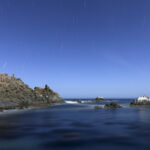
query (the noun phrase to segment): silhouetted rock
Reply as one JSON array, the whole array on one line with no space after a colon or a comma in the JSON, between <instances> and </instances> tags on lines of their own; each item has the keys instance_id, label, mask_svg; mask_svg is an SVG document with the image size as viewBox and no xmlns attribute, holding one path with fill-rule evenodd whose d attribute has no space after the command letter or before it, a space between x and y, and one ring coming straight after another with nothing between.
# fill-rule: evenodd
<instances>
[{"instance_id":1,"label":"silhouetted rock","mask_svg":"<svg viewBox=\"0 0 150 150\"><path fill-rule=\"evenodd\" d=\"M9 74L1 73L0 74L0 109L4 108L7 109L12 109L16 107L21 108L27 108L28 106L41 104L42 103L48 104L53 103L60 103L64 102L59 95L51 90L48 86L49 85L45 85L45 88L41 88L35 87L34 90L27 85L19 78L15 78L15 76L14 75L10 76L7 75Z\"/></svg>"},{"instance_id":2,"label":"silhouetted rock","mask_svg":"<svg viewBox=\"0 0 150 150\"><path fill-rule=\"evenodd\" d=\"M113 102L109 104L105 104L104 108L121 108L121 106L120 105Z\"/></svg>"}]
</instances>

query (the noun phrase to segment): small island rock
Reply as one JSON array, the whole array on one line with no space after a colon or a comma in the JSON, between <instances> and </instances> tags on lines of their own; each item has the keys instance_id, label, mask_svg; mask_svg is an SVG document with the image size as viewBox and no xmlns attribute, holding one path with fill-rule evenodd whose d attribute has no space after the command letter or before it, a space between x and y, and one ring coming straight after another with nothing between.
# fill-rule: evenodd
<instances>
[{"instance_id":1,"label":"small island rock","mask_svg":"<svg viewBox=\"0 0 150 150\"><path fill-rule=\"evenodd\" d=\"M92 101L95 102L100 102L104 101L104 98L102 97L97 97Z\"/></svg>"},{"instance_id":2,"label":"small island rock","mask_svg":"<svg viewBox=\"0 0 150 150\"><path fill-rule=\"evenodd\" d=\"M109 104L105 104L104 108L121 108L121 106L120 105L113 102Z\"/></svg>"},{"instance_id":3,"label":"small island rock","mask_svg":"<svg viewBox=\"0 0 150 150\"><path fill-rule=\"evenodd\" d=\"M79 99L73 99L72 101L74 102L81 103L83 102Z\"/></svg>"},{"instance_id":4,"label":"small island rock","mask_svg":"<svg viewBox=\"0 0 150 150\"><path fill-rule=\"evenodd\" d=\"M145 96L141 96L143 97L139 97L130 103L131 106L150 106L150 98Z\"/></svg>"}]
</instances>

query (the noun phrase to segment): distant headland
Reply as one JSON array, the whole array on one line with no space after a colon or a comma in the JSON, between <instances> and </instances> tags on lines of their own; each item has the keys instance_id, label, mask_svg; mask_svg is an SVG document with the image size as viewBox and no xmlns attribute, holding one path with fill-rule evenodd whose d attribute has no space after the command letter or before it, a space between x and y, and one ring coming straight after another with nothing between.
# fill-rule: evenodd
<instances>
[{"instance_id":1,"label":"distant headland","mask_svg":"<svg viewBox=\"0 0 150 150\"><path fill-rule=\"evenodd\" d=\"M31 88L26 84L19 78L16 78L14 74L11 76L10 76L6 73L0 73L0 110L7 109L23 108L31 106L37 106L48 105L58 103L62 103L64 102L59 95L59 94L51 90L48 85L45 85L45 88L36 87L33 89Z\"/></svg>"}]
</instances>

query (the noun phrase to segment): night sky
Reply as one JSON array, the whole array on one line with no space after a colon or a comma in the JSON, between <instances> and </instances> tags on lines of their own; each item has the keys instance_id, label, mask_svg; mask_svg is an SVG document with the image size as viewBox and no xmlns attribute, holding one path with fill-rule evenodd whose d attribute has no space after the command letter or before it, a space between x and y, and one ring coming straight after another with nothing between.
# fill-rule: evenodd
<instances>
[{"instance_id":1,"label":"night sky","mask_svg":"<svg viewBox=\"0 0 150 150\"><path fill-rule=\"evenodd\" d=\"M24 82L30 85L30 87L39 86L43 87L47 83L54 90L58 92L61 96L66 98L73 97L94 97L98 96L111 97L136 97L142 95L150 96L150 0L0 0L0 72L6 72L10 75L14 73L16 76L22 78Z\"/></svg>"}]
</instances>

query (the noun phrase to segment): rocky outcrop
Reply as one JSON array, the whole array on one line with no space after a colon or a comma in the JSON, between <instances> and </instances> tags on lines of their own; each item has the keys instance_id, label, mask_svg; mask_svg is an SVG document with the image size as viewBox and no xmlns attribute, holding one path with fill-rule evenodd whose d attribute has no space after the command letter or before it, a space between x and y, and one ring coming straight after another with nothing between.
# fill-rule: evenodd
<instances>
[{"instance_id":1,"label":"rocky outcrop","mask_svg":"<svg viewBox=\"0 0 150 150\"><path fill-rule=\"evenodd\" d=\"M32 105L36 105L44 103L45 104L56 103L60 103L64 102L59 95L51 90L48 86L49 85L45 85L45 88L40 88L36 87L33 89L31 88L26 84L19 78L15 78L15 76L14 75L10 76L7 75L9 74L1 73L0 74L0 108L11 109L17 107L26 107Z\"/></svg>"},{"instance_id":2,"label":"rocky outcrop","mask_svg":"<svg viewBox=\"0 0 150 150\"><path fill-rule=\"evenodd\" d=\"M120 105L113 102L109 104L105 104L104 108L121 108L121 106Z\"/></svg>"},{"instance_id":3,"label":"rocky outcrop","mask_svg":"<svg viewBox=\"0 0 150 150\"><path fill-rule=\"evenodd\" d=\"M131 102L130 105L133 106L150 106L150 98L145 96L141 96L143 97L139 97Z\"/></svg>"},{"instance_id":4,"label":"rocky outcrop","mask_svg":"<svg viewBox=\"0 0 150 150\"><path fill-rule=\"evenodd\" d=\"M104 98L102 97L97 97L92 101L95 102L100 102L104 101Z\"/></svg>"},{"instance_id":5,"label":"rocky outcrop","mask_svg":"<svg viewBox=\"0 0 150 150\"><path fill-rule=\"evenodd\" d=\"M49 87L48 85L45 85L45 88L43 88L35 87L33 92L35 97L35 99L38 99L36 100L50 103L55 103L62 102L62 100L58 93L53 92Z\"/></svg>"},{"instance_id":6,"label":"rocky outcrop","mask_svg":"<svg viewBox=\"0 0 150 150\"><path fill-rule=\"evenodd\" d=\"M79 99L73 99L72 101L74 102L81 103L83 102Z\"/></svg>"}]
</instances>

